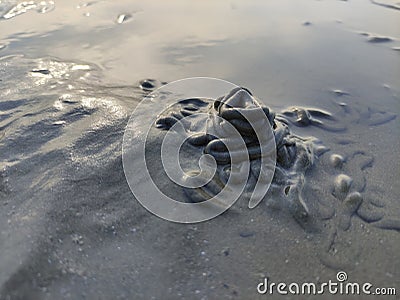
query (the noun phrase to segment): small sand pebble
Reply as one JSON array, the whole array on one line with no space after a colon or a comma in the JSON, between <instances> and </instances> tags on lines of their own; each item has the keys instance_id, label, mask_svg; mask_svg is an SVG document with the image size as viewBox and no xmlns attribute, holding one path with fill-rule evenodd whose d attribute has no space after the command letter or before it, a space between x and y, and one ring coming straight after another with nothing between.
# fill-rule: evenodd
<instances>
[{"instance_id":1,"label":"small sand pebble","mask_svg":"<svg viewBox=\"0 0 400 300\"><path fill-rule=\"evenodd\" d=\"M353 213L356 211L361 204L363 199L362 200L362 195L358 192L353 192L347 196L343 202L346 208L346 211Z\"/></svg>"},{"instance_id":2,"label":"small sand pebble","mask_svg":"<svg viewBox=\"0 0 400 300\"><path fill-rule=\"evenodd\" d=\"M353 179L347 175L345 174L340 174L335 178L334 185L334 195L340 199L344 199L345 195L347 195L353 181Z\"/></svg>"},{"instance_id":3,"label":"small sand pebble","mask_svg":"<svg viewBox=\"0 0 400 300\"><path fill-rule=\"evenodd\" d=\"M224 248L221 252L224 256L228 256L230 253L230 248Z\"/></svg>"},{"instance_id":4,"label":"small sand pebble","mask_svg":"<svg viewBox=\"0 0 400 300\"><path fill-rule=\"evenodd\" d=\"M130 14L120 14L117 18L116 22L118 23L116 24L121 24L132 18L132 15Z\"/></svg>"},{"instance_id":5,"label":"small sand pebble","mask_svg":"<svg viewBox=\"0 0 400 300\"><path fill-rule=\"evenodd\" d=\"M330 161L331 165L335 168L341 168L343 166L344 160L343 156L342 156L338 154L332 154L330 157Z\"/></svg>"}]
</instances>

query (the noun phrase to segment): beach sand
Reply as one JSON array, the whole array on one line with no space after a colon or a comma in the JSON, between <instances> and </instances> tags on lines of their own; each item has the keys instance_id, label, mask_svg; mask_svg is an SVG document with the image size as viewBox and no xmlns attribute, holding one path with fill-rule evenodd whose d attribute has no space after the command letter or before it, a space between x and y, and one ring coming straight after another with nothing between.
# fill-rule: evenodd
<instances>
[{"instance_id":1,"label":"beach sand","mask_svg":"<svg viewBox=\"0 0 400 300\"><path fill-rule=\"evenodd\" d=\"M237 1L217 4L196 4L192 18L187 11L189 7L177 2L171 4L171 16L160 13L165 5L160 3L98 2L80 8L67 2L57 1L54 10L44 14L38 13L34 9L2 21L0 77L0 299L264 299L272 296L257 293L257 285L266 278L272 282L321 283L336 279L337 272L346 271L349 282L369 282L375 287L400 287L400 214L399 159L399 77L397 9L360 1L313 2L264 4L258 2L252 5ZM148 92L140 88L140 79L155 77L155 85L194 75L222 78L247 87L265 104L279 113L292 106L323 109L335 116L335 124L344 130L335 132L316 126L299 127L290 123L290 131L301 136L314 136L329 148L306 173L302 197L315 217L309 226L300 223L283 207L263 200L254 210L239 200L233 207L215 219L197 224L177 224L160 219L149 212L134 198L124 175L121 153L124 131L133 110ZM350 191L360 191L364 200L358 210L349 210L335 194L335 181L340 174L345 174L354 180ZM342 169L334 169L330 160L333 153L346 158ZM164 190L175 189L160 177ZM69 21L60 18L66 12L72 14ZM208 24L203 17L207 12L213 21ZM184 31L180 22L186 22L190 28ZM378 16L368 24L371 13ZM172 22L177 15L182 17L181 21ZM374 39L388 35L390 40ZM333 295L325 294L322 298L331 299ZM10 10L2 6L1 14ZM297 299L310 299L305 294ZM149 153L157 160L155 151ZM220 11L229 15L224 19Z\"/></svg>"}]
</instances>

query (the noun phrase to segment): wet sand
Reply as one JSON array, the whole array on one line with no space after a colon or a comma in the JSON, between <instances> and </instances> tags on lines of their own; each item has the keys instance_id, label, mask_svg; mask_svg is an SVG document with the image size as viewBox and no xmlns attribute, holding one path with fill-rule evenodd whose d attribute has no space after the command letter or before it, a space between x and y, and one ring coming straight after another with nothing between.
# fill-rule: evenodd
<instances>
[{"instance_id":1,"label":"wet sand","mask_svg":"<svg viewBox=\"0 0 400 300\"><path fill-rule=\"evenodd\" d=\"M400 208L398 176L399 120L399 84L398 31L398 10L366 1L303 2L297 6L285 2L272 4L233 2L218 4L196 4L196 16L189 17L184 4L171 3L171 16L161 14L163 3L94 2L89 5L56 1L54 10L42 14L35 8L1 21L0 60L0 243L0 299L11 299L188 299L264 299L268 297L257 293L257 284L267 277L274 282L324 282L335 279L338 271L346 271L351 282L370 282L377 287L396 287L399 293ZM206 76L219 77L247 87L265 104L288 119L290 130L297 135L317 137L330 150L317 159L306 173L302 197L309 207L313 222L302 225L283 205L266 199L251 211L243 200L217 218L203 223L189 225L170 223L149 213L134 199L124 176L121 153L123 133L133 109L154 86L189 76ZM334 130L318 126L299 126L291 115L293 107L324 110L335 116ZM363 202L356 208L344 200L350 193L359 191ZM348 194L342 189L345 175L353 180ZM343 157L343 166L338 169L332 161L333 154ZM10 0L0 11L4 15L15 5ZM212 21L207 24L203 17L207 11ZM185 31L181 25L182 20L191 26ZM183 19L175 23L170 21L179 16ZM152 82L142 82L147 78L157 78ZM67 12L71 15L67 19L60 17ZM164 182L165 190L174 188Z\"/></svg>"}]
</instances>

